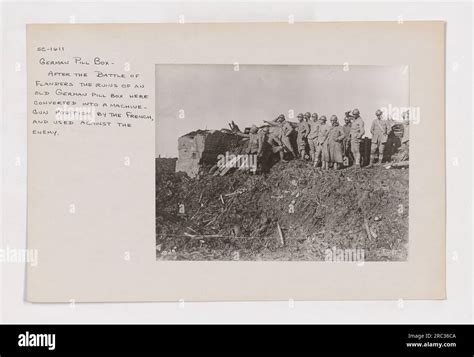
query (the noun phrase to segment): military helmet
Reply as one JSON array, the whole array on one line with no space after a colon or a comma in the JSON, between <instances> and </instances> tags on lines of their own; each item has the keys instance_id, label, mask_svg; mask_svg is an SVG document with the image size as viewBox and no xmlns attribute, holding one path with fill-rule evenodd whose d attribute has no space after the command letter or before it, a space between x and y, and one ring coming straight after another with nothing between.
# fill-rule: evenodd
<instances>
[{"instance_id":1,"label":"military helmet","mask_svg":"<svg viewBox=\"0 0 474 357\"><path fill-rule=\"evenodd\" d=\"M318 115L315 111L311 116L312 118L317 119L318 119Z\"/></svg>"},{"instance_id":2,"label":"military helmet","mask_svg":"<svg viewBox=\"0 0 474 357\"><path fill-rule=\"evenodd\" d=\"M338 121L338 119L336 115L332 115L330 119L331 122Z\"/></svg>"},{"instance_id":3,"label":"military helmet","mask_svg":"<svg viewBox=\"0 0 474 357\"><path fill-rule=\"evenodd\" d=\"M250 129L250 133L255 134L258 132L258 129L256 125L252 125L252 127Z\"/></svg>"},{"instance_id":4,"label":"military helmet","mask_svg":"<svg viewBox=\"0 0 474 357\"><path fill-rule=\"evenodd\" d=\"M360 113L359 109L355 108L352 112L352 115L360 115Z\"/></svg>"},{"instance_id":5,"label":"military helmet","mask_svg":"<svg viewBox=\"0 0 474 357\"><path fill-rule=\"evenodd\" d=\"M383 114L383 112L379 109L377 109L375 113L377 117L378 116L379 116Z\"/></svg>"},{"instance_id":6,"label":"military helmet","mask_svg":"<svg viewBox=\"0 0 474 357\"><path fill-rule=\"evenodd\" d=\"M298 119L303 119L304 117L305 116L301 113L300 112L297 116Z\"/></svg>"},{"instance_id":7,"label":"military helmet","mask_svg":"<svg viewBox=\"0 0 474 357\"><path fill-rule=\"evenodd\" d=\"M311 118L311 113L310 112L306 112L304 115L304 116L309 118L310 116Z\"/></svg>"},{"instance_id":8,"label":"military helmet","mask_svg":"<svg viewBox=\"0 0 474 357\"><path fill-rule=\"evenodd\" d=\"M326 115L325 117L324 115L320 117L321 122L322 121L326 121L327 120Z\"/></svg>"}]
</instances>

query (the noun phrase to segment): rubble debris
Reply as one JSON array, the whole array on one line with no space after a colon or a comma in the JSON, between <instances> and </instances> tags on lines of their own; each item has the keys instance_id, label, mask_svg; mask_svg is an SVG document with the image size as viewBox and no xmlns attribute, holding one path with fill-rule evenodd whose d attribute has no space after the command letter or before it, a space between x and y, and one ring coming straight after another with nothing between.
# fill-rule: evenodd
<instances>
[{"instance_id":1,"label":"rubble debris","mask_svg":"<svg viewBox=\"0 0 474 357\"><path fill-rule=\"evenodd\" d=\"M335 246L339 249L360 248L365 249L365 260L405 260L407 256L408 236L408 209L399 210L399 206L408 207L408 184L409 170L386 170L382 165L365 170L333 170L322 172L314 168L308 163L294 160L287 163L276 163L268 173L257 175L239 171L223 176L215 176L205 173L193 179L183 172L170 173L156 170L156 243L161 249L157 251L157 258L169 260L233 260L233 252L239 252L239 260L324 260L324 251ZM280 233L278 227L285 227L284 246L280 244ZM288 206L294 201L294 213L289 213ZM163 253L174 249L176 253L163 255ZM179 214L180 205L183 205L184 214Z\"/></svg>"},{"instance_id":2,"label":"rubble debris","mask_svg":"<svg viewBox=\"0 0 474 357\"><path fill-rule=\"evenodd\" d=\"M393 168L408 168L409 166L409 161L403 161L399 162L394 162L384 166L388 169Z\"/></svg>"},{"instance_id":3,"label":"rubble debris","mask_svg":"<svg viewBox=\"0 0 474 357\"><path fill-rule=\"evenodd\" d=\"M277 228L278 232L279 242L281 246L284 246L285 244L283 233L281 228L278 222L277 223Z\"/></svg>"}]
</instances>

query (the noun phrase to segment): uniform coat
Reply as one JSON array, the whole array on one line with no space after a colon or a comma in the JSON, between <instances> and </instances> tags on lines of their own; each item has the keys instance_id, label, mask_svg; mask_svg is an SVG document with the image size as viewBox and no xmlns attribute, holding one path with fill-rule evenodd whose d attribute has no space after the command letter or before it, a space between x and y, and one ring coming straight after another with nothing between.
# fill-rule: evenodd
<instances>
[{"instance_id":1,"label":"uniform coat","mask_svg":"<svg viewBox=\"0 0 474 357\"><path fill-rule=\"evenodd\" d=\"M351 137L351 150L354 156L354 160L356 165L360 165L360 145L362 138L365 134L364 123L361 117L359 117L354 119L352 123L350 135Z\"/></svg>"},{"instance_id":2,"label":"uniform coat","mask_svg":"<svg viewBox=\"0 0 474 357\"><path fill-rule=\"evenodd\" d=\"M325 124L320 124L316 141L317 142L316 153L316 160L320 161L319 160L321 156L321 160L325 162L329 162L329 155L327 143L328 134L331 127Z\"/></svg>"},{"instance_id":3,"label":"uniform coat","mask_svg":"<svg viewBox=\"0 0 474 357\"><path fill-rule=\"evenodd\" d=\"M262 132L257 132L259 133L250 133L249 136L249 140L247 150L247 154L254 154L261 155L263 152L263 148L265 140L266 135Z\"/></svg>"},{"instance_id":4,"label":"uniform coat","mask_svg":"<svg viewBox=\"0 0 474 357\"><path fill-rule=\"evenodd\" d=\"M317 143L317 139L319 128L320 123L317 121L311 121L310 123L309 121L309 126L310 130L308 136L308 143L310 148L310 152L315 153L316 151Z\"/></svg>"},{"instance_id":5,"label":"uniform coat","mask_svg":"<svg viewBox=\"0 0 474 357\"><path fill-rule=\"evenodd\" d=\"M370 131L372 135L372 144L376 143L378 145L382 143L386 143L388 135L389 130L388 127L387 122L379 119L375 119L372 123Z\"/></svg>"},{"instance_id":6,"label":"uniform coat","mask_svg":"<svg viewBox=\"0 0 474 357\"><path fill-rule=\"evenodd\" d=\"M387 122L377 118L372 123L370 131L372 135L371 146L371 160L373 160L377 151L379 156L383 156L385 144L387 141L389 131Z\"/></svg>"},{"instance_id":7,"label":"uniform coat","mask_svg":"<svg viewBox=\"0 0 474 357\"><path fill-rule=\"evenodd\" d=\"M282 124L281 129L281 139L282 143L289 151L294 153L296 155L291 144L290 137L293 131L293 129L290 123L286 121L285 120Z\"/></svg>"},{"instance_id":8,"label":"uniform coat","mask_svg":"<svg viewBox=\"0 0 474 357\"><path fill-rule=\"evenodd\" d=\"M344 126L342 126L342 128L344 132L343 146L343 150L344 156L349 157L351 153L350 150L350 137L351 127L351 123L347 123L349 124L344 124Z\"/></svg>"},{"instance_id":9,"label":"uniform coat","mask_svg":"<svg viewBox=\"0 0 474 357\"><path fill-rule=\"evenodd\" d=\"M338 124L331 126L328 135L328 144L329 162L338 163L343 163L343 146L342 142L345 137L344 129Z\"/></svg>"},{"instance_id":10,"label":"uniform coat","mask_svg":"<svg viewBox=\"0 0 474 357\"><path fill-rule=\"evenodd\" d=\"M299 150L304 150L306 146L306 142L305 139L306 139L308 135L310 130L309 125L306 121L302 120L304 121L299 122L298 125L297 145Z\"/></svg>"},{"instance_id":11,"label":"uniform coat","mask_svg":"<svg viewBox=\"0 0 474 357\"><path fill-rule=\"evenodd\" d=\"M351 126L351 133L350 131L351 138L351 142L356 142L360 143L361 140L365 133L364 124L364 123L361 117L358 117L358 118L354 120Z\"/></svg>"},{"instance_id":12,"label":"uniform coat","mask_svg":"<svg viewBox=\"0 0 474 357\"><path fill-rule=\"evenodd\" d=\"M281 130L280 126L270 126L269 128L268 139L268 143L273 147L280 147L282 146L281 137Z\"/></svg>"}]
</instances>

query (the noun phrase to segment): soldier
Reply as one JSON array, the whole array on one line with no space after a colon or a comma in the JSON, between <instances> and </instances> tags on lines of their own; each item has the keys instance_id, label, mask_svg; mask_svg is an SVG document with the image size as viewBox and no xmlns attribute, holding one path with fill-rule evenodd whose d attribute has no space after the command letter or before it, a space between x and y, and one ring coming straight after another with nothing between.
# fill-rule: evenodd
<instances>
[{"instance_id":1,"label":"soldier","mask_svg":"<svg viewBox=\"0 0 474 357\"><path fill-rule=\"evenodd\" d=\"M259 132L257 126L253 125L250 129L250 133L248 135L246 134L242 134L249 138L249 140L246 152L248 154L256 154L260 157L263 152L263 147L265 136L260 133Z\"/></svg>"},{"instance_id":2,"label":"soldier","mask_svg":"<svg viewBox=\"0 0 474 357\"><path fill-rule=\"evenodd\" d=\"M311 118L311 114L310 112L306 112L304 115L304 118L306 122L309 122Z\"/></svg>"},{"instance_id":3,"label":"soldier","mask_svg":"<svg viewBox=\"0 0 474 357\"><path fill-rule=\"evenodd\" d=\"M297 116L299 122L297 132L298 130L297 140L297 144L300 157L301 161L305 159L306 151L306 142L310 129L308 124L306 120L305 121L306 116L301 113Z\"/></svg>"},{"instance_id":4,"label":"soldier","mask_svg":"<svg viewBox=\"0 0 474 357\"><path fill-rule=\"evenodd\" d=\"M383 158L385 144L387 141L388 136L388 132L387 123L382 120L382 111L378 108L375 114L376 114L376 119L372 123L370 131L372 135L371 145L370 162L370 168L374 164L375 160L375 154L378 149L377 157L380 164Z\"/></svg>"},{"instance_id":5,"label":"soldier","mask_svg":"<svg viewBox=\"0 0 474 357\"><path fill-rule=\"evenodd\" d=\"M351 138L351 150L354 157L355 167L360 169L361 163L360 144L363 136L365 135L364 123L357 108L352 111L353 121L350 134Z\"/></svg>"},{"instance_id":6,"label":"soldier","mask_svg":"<svg viewBox=\"0 0 474 357\"><path fill-rule=\"evenodd\" d=\"M245 138L248 138L247 147L246 145L245 153L249 155L256 155L257 159L255 160L258 167L254 168L264 172L266 172L270 169L270 159L271 151L269 147L268 138L268 127L263 127L259 129L254 124L250 129L249 134L241 133L235 133L238 135ZM246 168L243 165L242 168Z\"/></svg>"},{"instance_id":7,"label":"soldier","mask_svg":"<svg viewBox=\"0 0 474 357\"><path fill-rule=\"evenodd\" d=\"M272 142L277 138L280 144L282 149L280 152L280 157L284 162L283 156L284 158L284 151L288 152L294 157L298 156L293 150L289 136L293 133L293 129L290 123L286 121L284 114L280 114L275 120L271 121L263 121L269 124L273 127L277 127L279 130L277 136L274 131L271 136Z\"/></svg>"},{"instance_id":8,"label":"soldier","mask_svg":"<svg viewBox=\"0 0 474 357\"><path fill-rule=\"evenodd\" d=\"M282 146L281 139L281 129L279 123L280 117L276 118L270 122L265 120L263 121L271 125L270 126L268 132L268 142L273 146Z\"/></svg>"},{"instance_id":9,"label":"soldier","mask_svg":"<svg viewBox=\"0 0 474 357\"><path fill-rule=\"evenodd\" d=\"M274 153L279 153L280 157L281 160L284 161L284 150L283 145L281 141L281 129L278 125L276 126L271 126L271 125L267 128L266 132L267 140L266 140L269 145Z\"/></svg>"},{"instance_id":10,"label":"soldier","mask_svg":"<svg viewBox=\"0 0 474 357\"><path fill-rule=\"evenodd\" d=\"M282 132L281 139L284 146L291 154L294 158L296 158L298 154L294 150L292 145L291 144L290 137L293 131L293 127L291 125L287 120L286 122L286 117L285 119L284 115L282 119L280 119Z\"/></svg>"},{"instance_id":11,"label":"soldier","mask_svg":"<svg viewBox=\"0 0 474 357\"><path fill-rule=\"evenodd\" d=\"M307 138L309 146L310 153L310 157L312 162L315 163L316 159L316 154L317 140L319 125L318 118L318 114L314 112L311 116L311 120L312 119L309 123L310 130Z\"/></svg>"},{"instance_id":12,"label":"soldier","mask_svg":"<svg viewBox=\"0 0 474 357\"><path fill-rule=\"evenodd\" d=\"M327 147L327 138L330 127L326 124L326 120L327 122L326 116L320 116L320 123L316 142L317 146L316 147L315 160L314 166L317 167L322 160L322 168L327 170L329 158Z\"/></svg>"},{"instance_id":13,"label":"soldier","mask_svg":"<svg viewBox=\"0 0 474 357\"><path fill-rule=\"evenodd\" d=\"M280 160L284 161L284 148L281 139L281 127L279 122L281 118L282 114L271 121L263 120L270 125L267 129L267 142L271 148L274 153L278 152L280 156Z\"/></svg>"},{"instance_id":14,"label":"soldier","mask_svg":"<svg viewBox=\"0 0 474 357\"><path fill-rule=\"evenodd\" d=\"M257 162L262 172L268 172L271 166L271 158L273 153L281 151L279 147L275 152L268 141L269 133L269 127L265 126L260 129L258 133L259 137L260 143L259 149L257 153Z\"/></svg>"},{"instance_id":15,"label":"soldier","mask_svg":"<svg viewBox=\"0 0 474 357\"><path fill-rule=\"evenodd\" d=\"M345 136L344 130L342 128L339 124L338 119L336 115L332 115L330 120L331 122L331 127L328 134L328 144L329 162L332 163L335 170L339 169L343 162L343 149L342 142Z\"/></svg>"},{"instance_id":16,"label":"soldier","mask_svg":"<svg viewBox=\"0 0 474 357\"><path fill-rule=\"evenodd\" d=\"M352 123L351 120L352 120L352 116L350 115L350 111L349 111L345 113L344 124L342 128L344 132L345 135L343 141L343 162L344 166L348 166L352 163L354 159L350 148L350 135Z\"/></svg>"}]
</instances>

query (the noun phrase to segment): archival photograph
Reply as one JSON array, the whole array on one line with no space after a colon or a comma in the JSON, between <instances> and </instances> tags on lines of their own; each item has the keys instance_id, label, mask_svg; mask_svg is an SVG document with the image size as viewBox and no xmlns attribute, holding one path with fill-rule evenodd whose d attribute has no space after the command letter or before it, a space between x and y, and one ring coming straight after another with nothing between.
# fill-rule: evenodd
<instances>
[{"instance_id":1,"label":"archival photograph","mask_svg":"<svg viewBox=\"0 0 474 357\"><path fill-rule=\"evenodd\" d=\"M156 106L155 148L156 192L156 260L203 261L320 261L335 262L406 261L409 257L409 126L419 120L419 109L409 104L409 66L352 65L348 63L333 65L248 65L232 64L161 64L155 66Z\"/></svg>"}]
</instances>

